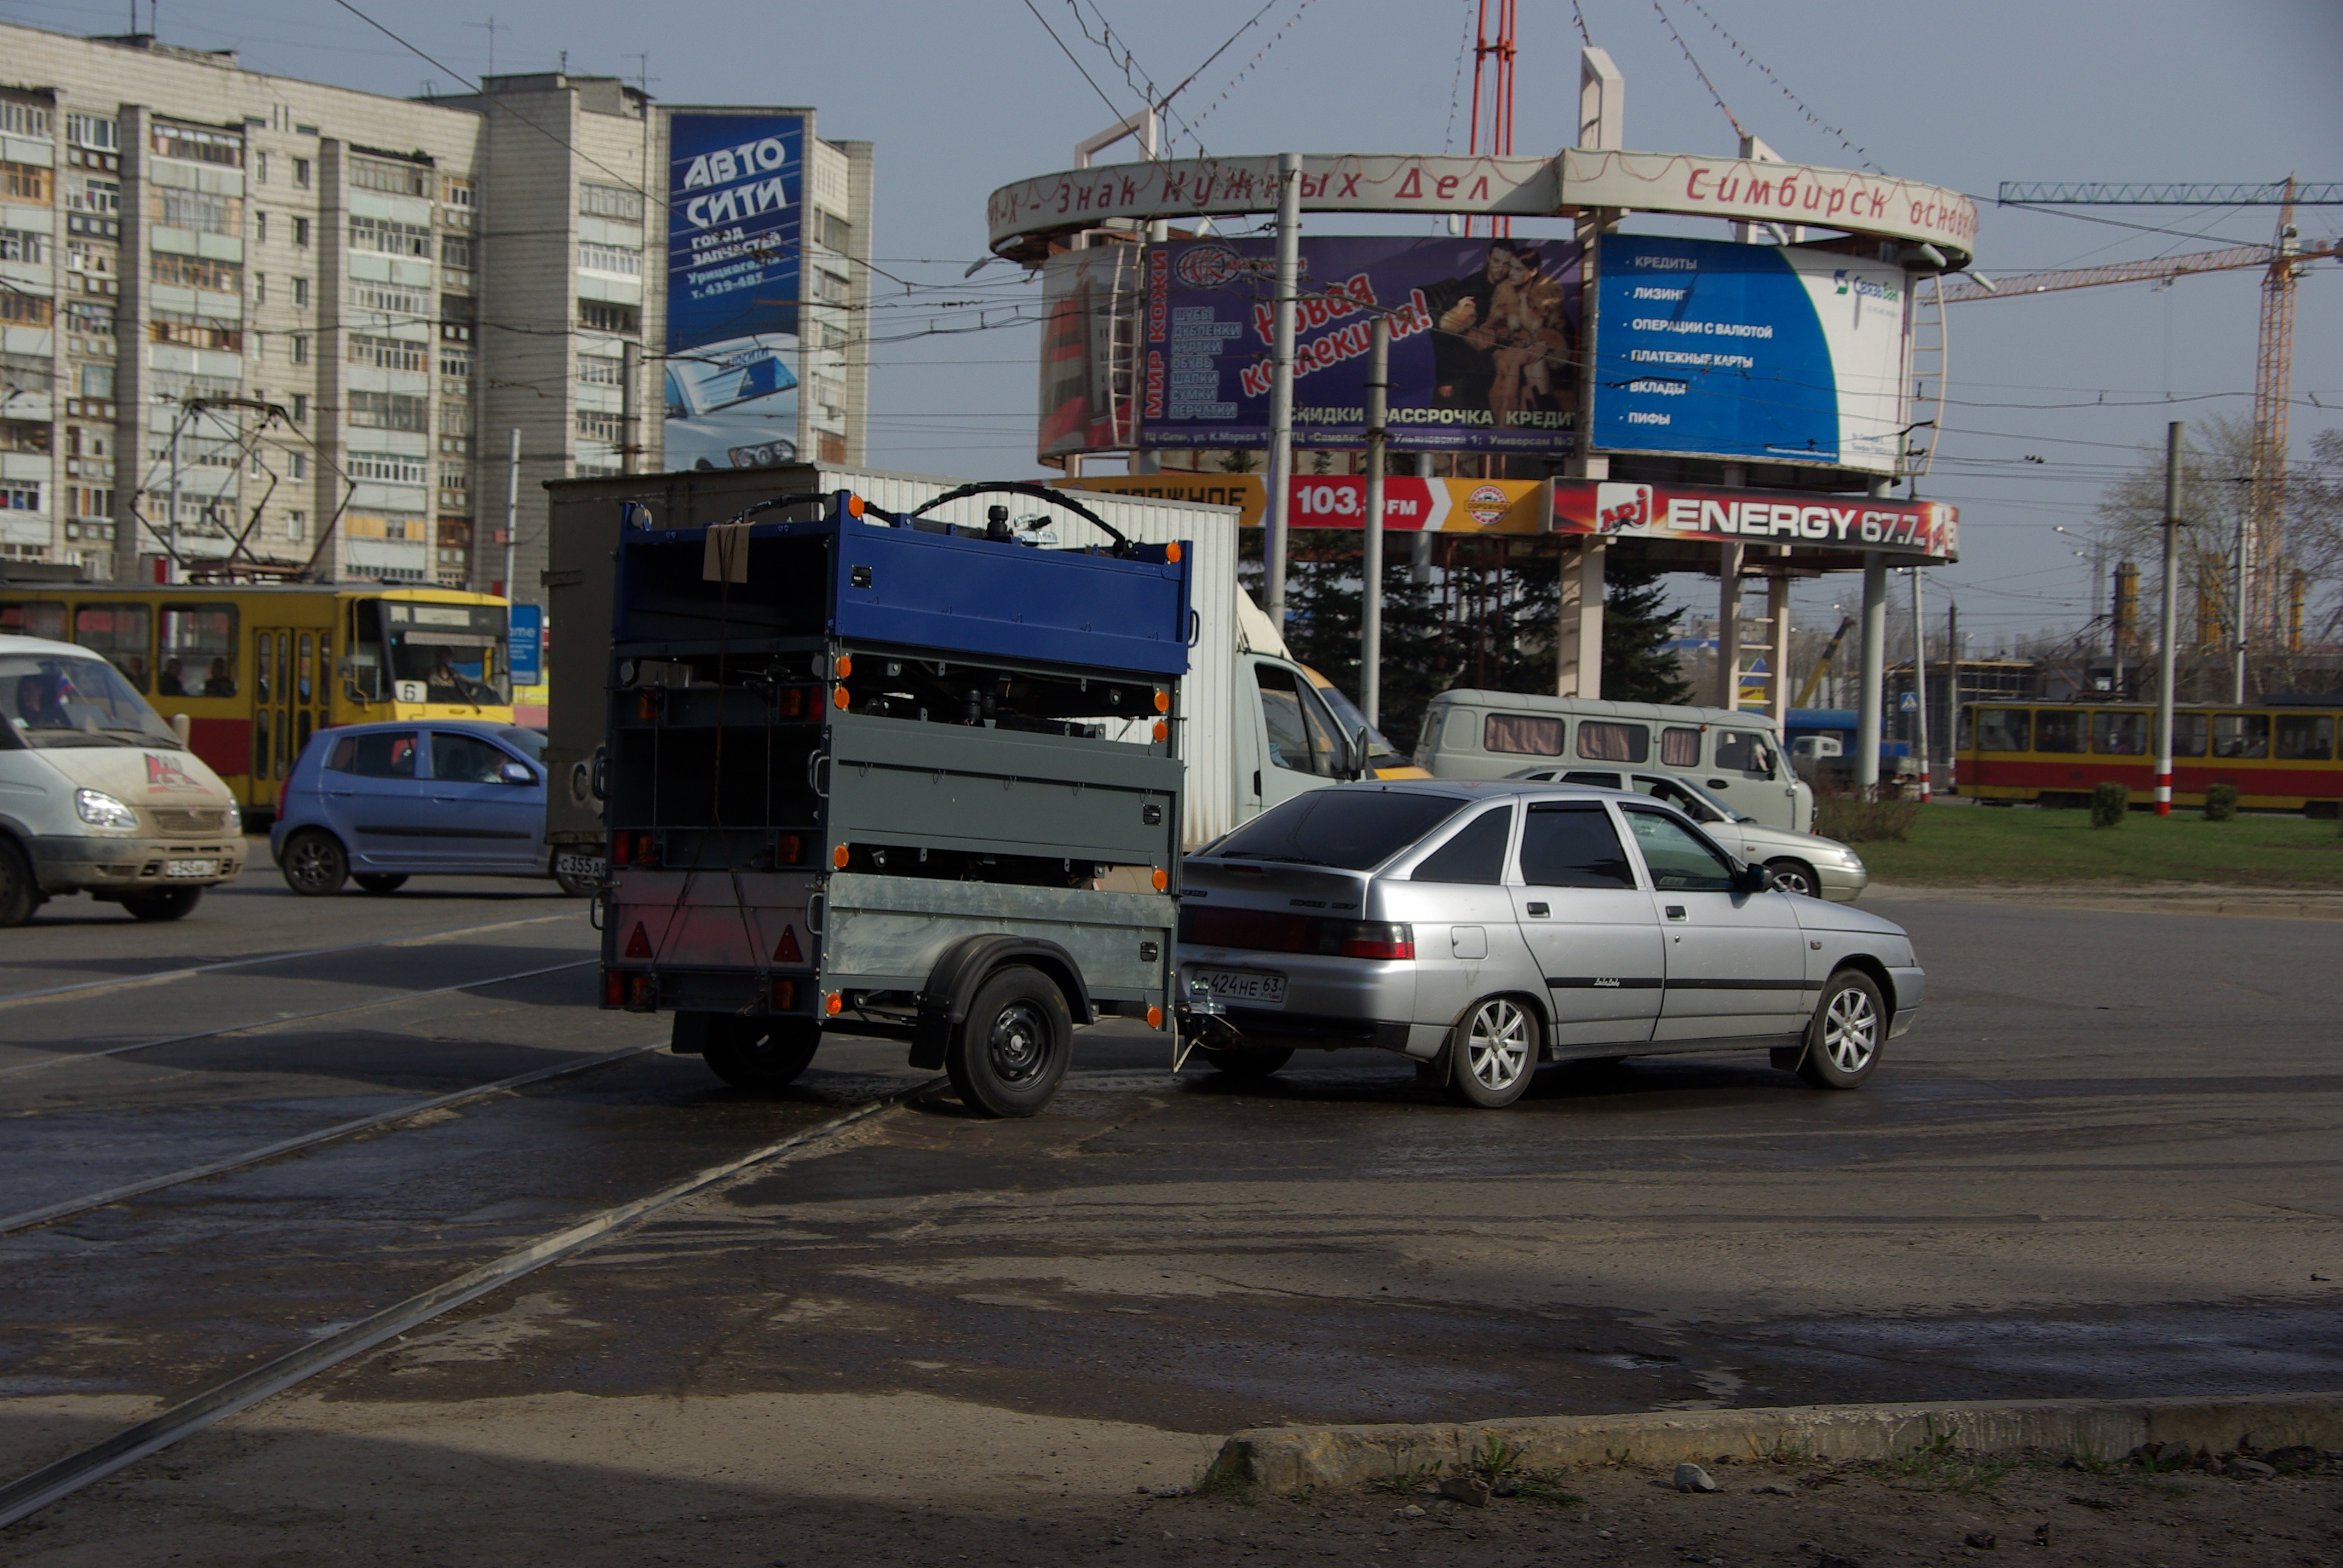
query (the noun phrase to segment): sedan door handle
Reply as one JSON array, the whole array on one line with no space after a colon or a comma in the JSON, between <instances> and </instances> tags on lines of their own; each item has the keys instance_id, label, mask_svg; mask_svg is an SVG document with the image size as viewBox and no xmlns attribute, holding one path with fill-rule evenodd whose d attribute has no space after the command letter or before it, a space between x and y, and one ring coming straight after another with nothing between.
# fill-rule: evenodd
<instances>
[{"instance_id":1,"label":"sedan door handle","mask_svg":"<svg viewBox=\"0 0 2343 1568\"><path fill-rule=\"evenodd\" d=\"M1664 910L1666 918L1672 920L1682 920L1687 919L1687 913L1685 906L1667 905Z\"/></svg>"},{"instance_id":2,"label":"sedan door handle","mask_svg":"<svg viewBox=\"0 0 2343 1568\"><path fill-rule=\"evenodd\" d=\"M1550 914L1549 903L1542 902L1531 902L1526 905L1526 913L1533 918L1547 918Z\"/></svg>"}]
</instances>

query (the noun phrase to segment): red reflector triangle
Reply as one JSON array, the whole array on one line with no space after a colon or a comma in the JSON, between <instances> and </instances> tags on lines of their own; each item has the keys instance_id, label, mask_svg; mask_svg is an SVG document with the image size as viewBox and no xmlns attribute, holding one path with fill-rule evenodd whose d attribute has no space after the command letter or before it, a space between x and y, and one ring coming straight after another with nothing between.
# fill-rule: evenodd
<instances>
[{"instance_id":1,"label":"red reflector triangle","mask_svg":"<svg viewBox=\"0 0 2343 1568\"><path fill-rule=\"evenodd\" d=\"M643 924L639 922L626 947L624 956L628 959L649 959L653 957L653 950Z\"/></svg>"},{"instance_id":2,"label":"red reflector triangle","mask_svg":"<svg viewBox=\"0 0 2343 1568\"><path fill-rule=\"evenodd\" d=\"M774 953L775 962L796 964L803 961L801 950L794 930L794 925L785 926L784 933Z\"/></svg>"}]
</instances>

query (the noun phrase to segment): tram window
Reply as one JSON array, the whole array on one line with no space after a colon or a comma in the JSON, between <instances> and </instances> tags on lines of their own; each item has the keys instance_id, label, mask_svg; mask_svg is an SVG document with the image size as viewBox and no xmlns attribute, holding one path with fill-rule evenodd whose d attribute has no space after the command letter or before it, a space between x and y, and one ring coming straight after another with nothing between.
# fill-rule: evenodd
<instances>
[{"instance_id":1,"label":"tram window","mask_svg":"<svg viewBox=\"0 0 2343 1568\"><path fill-rule=\"evenodd\" d=\"M304 632L299 635L297 658L296 667L296 689L299 702L307 704L313 700L314 690L312 679L313 633Z\"/></svg>"},{"instance_id":2,"label":"tram window","mask_svg":"<svg viewBox=\"0 0 2343 1568\"><path fill-rule=\"evenodd\" d=\"M2125 712L2103 712L2093 715L2093 750L2100 755L2145 756L2147 750L2148 716L2143 713Z\"/></svg>"},{"instance_id":3,"label":"tram window","mask_svg":"<svg viewBox=\"0 0 2343 1568\"><path fill-rule=\"evenodd\" d=\"M61 641L65 640L65 607L60 603L25 602L0 602L0 633L41 638Z\"/></svg>"},{"instance_id":4,"label":"tram window","mask_svg":"<svg viewBox=\"0 0 2343 1568\"><path fill-rule=\"evenodd\" d=\"M2086 750L2086 714L2077 711L2045 709L2035 713L2034 750L2046 753L2080 753Z\"/></svg>"},{"instance_id":5,"label":"tram window","mask_svg":"<svg viewBox=\"0 0 2343 1568\"><path fill-rule=\"evenodd\" d=\"M2281 760L2328 760L2333 755L2335 719L2330 715L2282 714L2277 719L2275 756Z\"/></svg>"},{"instance_id":6,"label":"tram window","mask_svg":"<svg viewBox=\"0 0 2343 1568\"><path fill-rule=\"evenodd\" d=\"M2267 714L2222 713L2212 717L2213 756L2217 759L2266 759L2269 754L2270 721Z\"/></svg>"},{"instance_id":7,"label":"tram window","mask_svg":"<svg viewBox=\"0 0 2343 1568\"><path fill-rule=\"evenodd\" d=\"M2176 712L2173 721L2174 756L2201 759L2206 753L2208 727L2207 716L2201 712Z\"/></svg>"},{"instance_id":8,"label":"tram window","mask_svg":"<svg viewBox=\"0 0 2343 1568\"><path fill-rule=\"evenodd\" d=\"M1977 710L1977 750L1988 752L2023 752L2030 749L2029 717L2027 710L2020 709L1985 708Z\"/></svg>"},{"instance_id":9,"label":"tram window","mask_svg":"<svg viewBox=\"0 0 2343 1568\"><path fill-rule=\"evenodd\" d=\"M164 608L156 690L159 696L230 698L237 695L237 609L230 605L198 606Z\"/></svg>"},{"instance_id":10,"label":"tram window","mask_svg":"<svg viewBox=\"0 0 2343 1568\"><path fill-rule=\"evenodd\" d=\"M74 641L107 658L132 686L142 692L148 689L152 613L148 605L132 603L86 604L75 610Z\"/></svg>"},{"instance_id":11,"label":"tram window","mask_svg":"<svg viewBox=\"0 0 2343 1568\"><path fill-rule=\"evenodd\" d=\"M257 701L264 706L274 700L274 689L271 677L273 639L270 634L263 633L256 638L256 659L254 676Z\"/></svg>"},{"instance_id":12,"label":"tram window","mask_svg":"<svg viewBox=\"0 0 2343 1568\"><path fill-rule=\"evenodd\" d=\"M350 650L345 671L349 697L361 701L379 700L383 698L381 601L374 598L356 601L352 607L354 619Z\"/></svg>"}]
</instances>

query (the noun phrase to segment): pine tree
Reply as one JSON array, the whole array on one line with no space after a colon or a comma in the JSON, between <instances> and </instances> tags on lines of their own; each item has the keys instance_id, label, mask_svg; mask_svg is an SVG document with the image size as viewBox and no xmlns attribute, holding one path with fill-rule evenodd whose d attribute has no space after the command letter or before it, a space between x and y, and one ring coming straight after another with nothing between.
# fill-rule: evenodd
<instances>
[{"instance_id":1,"label":"pine tree","mask_svg":"<svg viewBox=\"0 0 2343 1568\"><path fill-rule=\"evenodd\" d=\"M1628 560L1614 553L1606 562L1601 682L1602 694L1606 699L1668 704L1687 704L1694 695L1691 685L1680 678L1675 655L1664 646L1674 637L1674 617L1667 608L1659 568L1644 562Z\"/></svg>"}]
</instances>

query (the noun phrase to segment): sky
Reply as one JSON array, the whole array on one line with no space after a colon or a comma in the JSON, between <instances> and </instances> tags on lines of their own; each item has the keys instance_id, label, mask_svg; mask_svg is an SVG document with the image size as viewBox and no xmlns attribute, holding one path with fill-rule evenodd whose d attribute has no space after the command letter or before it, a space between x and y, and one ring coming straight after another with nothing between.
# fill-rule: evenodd
<instances>
[{"instance_id":1,"label":"sky","mask_svg":"<svg viewBox=\"0 0 2343 1568\"><path fill-rule=\"evenodd\" d=\"M158 0L166 42L238 51L249 67L407 96L495 68L623 75L667 103L813 105L822 136L876 145L871 461L888 468L988 477L1033 475L1038 289L1005 263L961 276L984 252L984 200L996 186L1071 166L1073 144L1194 73L1174 104L1189 128L1176 152L1434 152L1464 149L1474 0L927 0L819 5L722 0L649 7L610 0L495 0L494 15L436 0ZM1980 197L1977 270L1989 276L2269 241L2274 209L2096 208L2086 219L1991 205L2001 181L2343 179L2342 7L2328 0L1911 3L1907 0L1580 0L1587 29L1624 74L1626 146L1654 151L1731 152L1735 134L1684 52L1687 46L1739 123L1792 161L1886 170ZM2105 609L2078 539L2107 480L2161 445L2166 421L2251 413L2261 275L2250 271L1953 307L1946 432L1919 493L1961 508L1964 558L1929 578L1931 622L1956 599L1972 653ZM1514 149L1546 152L1572 139L1580 41L1568 3L1521 7ZM2299 460L2318 430L2343 427L2343 266L2318 266L2298 289L2291 452ZM0 0L0 18L69 33L121 32L131 0ZM1801 587L1796 620L1827 628L1859 588L1845 576ZM2306 241L2343 236L2343 207L2303 212ZM1683 600L1713 608L1714 589L1680 578Z\"/></svg>"}]
</instances>

